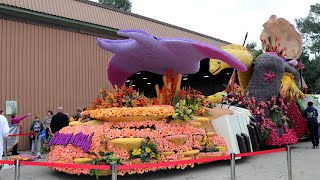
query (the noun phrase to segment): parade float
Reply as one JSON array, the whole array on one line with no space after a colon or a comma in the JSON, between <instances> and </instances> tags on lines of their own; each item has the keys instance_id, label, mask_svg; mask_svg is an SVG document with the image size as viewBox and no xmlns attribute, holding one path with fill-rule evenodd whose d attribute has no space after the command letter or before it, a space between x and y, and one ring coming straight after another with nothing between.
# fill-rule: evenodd
<instances>
[{"instance_id":1,"label":"parade float","mask_svg":"<svg viewBox=\"0 0 320 180\"><path fill-rule=\"evenodd\" d=\"M78 121L70 122L69 126L62 129L53 135L46 145L48 162L60 163L103 164L117 163L126 164L135 164L155 162L163 162L220 156L229 154L224 138L216 134L215 130L209 121L224 115L232 114L231 110L215 107L200 92L189 87L185 88L180 87L182 74L196 73L200 67L200 61L208 57L213 58L218 58L240 71L245 71L246 67L232 56L217 48L202 43L187 39L163 38L155 38L151 35L140 30L120 30L117 34L130 38L126 40L117 40L97 39L98 45L104 49L114 53L108 66L108 79L115 86L115 91L110 92L105 89L100 89L100 97L94 100L82 115L84 119L92 119L88 122ZM163 75L163 87L156 86L157 97L151 99L144 96L141 92L134 90L132 86L122 86L129 76L143 70ZM104 171L84 169L56 168L56 170L72 174L109 175L110 171ZM120 175L126 174L141 173L158 170L158 168L135 169L119 170ZM165 167L160 169L183 168L195 164Z\"/></svg>"},{"instance_id":2,"label":"parade float","mask_svg":"<svg viewBox=\"0 0 320 180\"><path fill-rule=\"evenodd\" d=\"M89 164L134 164L163 162L221 156L231 153L258 151L262 145L279 146L297 143L298 138L306 134L306 125L296 103L297 99L305 97L298 87L300 82L299 69L301 65L297 60L301 52L301 37L290 23L285 20L272 16L266 24L260 37L266 52L255 59L245 47L236 45L229 45L219 49L206 44L188 39L172 38L156 38L152 35L140 30L119 30L118 34L129 39L120 40L97 39L98 45L105 50L113 53L108 66L108 79L115 88L114 92L100 89L99 95L82 114L82 120L70 122L69 126L62 129L53 135L45 145L44 149L48 151L47 158L49 162L62 163ZM227 88L224 92L220 92L207 98L198 91L189 87L181 87L182 74L194 74L200 69L200 60L210 58L210 72L215 75L225 68L231 68L235 69ZM148 98L131 86L124 86L126 80L132 75L140 71L147 71L163 75L163 87L155 86L157 97L153 98ZM184 168L195 164L182 165L156 168L127 169L118 171L118 175L141 173L163 169ZM74 174L109 175L110 171L64 168L53 168L59 171ZM284 27L289 27L290 31L282 31L278 24Z\"/></svg>"}]
</instances>

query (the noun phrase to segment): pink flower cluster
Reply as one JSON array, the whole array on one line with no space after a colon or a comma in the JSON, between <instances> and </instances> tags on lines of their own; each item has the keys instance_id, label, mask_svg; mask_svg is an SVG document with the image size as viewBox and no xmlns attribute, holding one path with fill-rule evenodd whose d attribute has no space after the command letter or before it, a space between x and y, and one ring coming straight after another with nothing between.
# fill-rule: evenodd
<instances>
[{"instance_id":1,"label":"pink flower cluster","mask_svg":"<svg viewBox=\"0 0 320 180\"><path fill-rule=\"evenodd\" d=\"M72 164L74 158L94 158L94 156L90 155L89 154L84 152L78 147L76 147L70 144L66 145L68 146L63 146L59 145L53 146L50 152L49 152L47 156L48 158L48 162L50 162ZM81 173L84 174L89 174L90 170L91 169L83 169L65 168L52 168L62 172L66 172L70 174L75 174L80 175Z\"/></svg>"},{"instance_id":2,"label":"pink flower cluster","mask_svg":"<svg viewBox=\"0 0 320 180\"><path fill-rule=\"evenodd\" d=\"M298 139L294 129L288 129L283 123L282 127L283 127L285 131L286 132L279 137L278 138L276 131L276 125L270 118L266 117L265 112L265 110L275 111L279 113L281 117L287 121L291 120L286 117L288 112L288 111L292 111L292 109L288 108L285 102L284 103L284 98L283 94L280 94L280 96L277 100L275 96L272 96L270 100L266 102L262 101L261 101L257 104L254 97L248 99L248 108L251 112L256 118L257 121L260 126L262 132L263 132L269 128L270 132L269 136L266 141L266 145L275 146L280 146L290 144L294 144L298 142Z\"/></svg>"},{"instance_id":3,"label":"pink flower cluster","mask_svg":"<svg viewBox=\"0 0 320 180\"><path fill-rule=\"evenodd\" d=\"M277 136L275 127L271 128L270 131L270 135L268 139L266 141L266 145L275 146L280 146L285 145L294 144L298 143L298 139L296 135L294 130L293 129L289 129L285 126L282 127L285 129L285 133L283 134L279 137Z\"/></svg>"},{"instance_id":4,"label":"pink flower cluster","mask_svg":"<svg viewBox=\"0 0 320 180\"><path fill-rule=\"evenodd\" d=\"M152 120L137 122L106 122L102 125L88 126L80 124L80 125L69 127L71 126L66 127L59 131L59 133L72 133L76 134L82 132L85 134L90 134L94 132L89 150L91 152L97 153L105 147L109 152L113 152L115 156L121 159L123 164L132 164L141 163L140 159L129 159L130 155L128 151L114 147L110 140L120 138L150 138L157 146L159 152L176 152L171 155L161 155L158 161L154 159L149 162L163 162L179 160L186 158L191 159L199 157L185 157L183 152L195 149L202 150L201 141L205 139L224 150L220 152L220 155L226 154L226 145L222 137L215 136L207 138L206 133L203 129L194 127L186 123L181 124L177 123L169 123L165 120L159 121ZM66 146L60 146L62 145L53 146L48 155L48 161L50 162L73 163L73 158L86 157L92 157L92 156L84 152L79 148L69 144ZM89 174L89 169L83 169L53 168L53 169L71 174ZM141 173L158 170L155 168L143 168L145 169L127 170L121 170L117 173L122 176L126 173L132 174L137 173ZM176 145L168 140L171 138L184 138L185 142L181 145ZM183 165L181 166L175 166L162 168L160 169L173 168L179 168L183 169L189 165ZM188 164L193 167L194 164Z\"/></svg>"}]
</instances>

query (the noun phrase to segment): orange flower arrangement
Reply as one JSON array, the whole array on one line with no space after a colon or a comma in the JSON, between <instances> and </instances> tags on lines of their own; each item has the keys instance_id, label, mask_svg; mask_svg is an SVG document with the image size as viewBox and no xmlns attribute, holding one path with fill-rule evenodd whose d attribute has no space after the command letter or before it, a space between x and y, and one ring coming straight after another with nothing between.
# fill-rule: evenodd
<instances>
[{"instance_id":1,"label":"orange flower arrangement","mask_svg":"<svg viewBox=\"0 0 320 180\"><path fill-rule=\"evenodd\" d=\"M125 107L144 107L158 104L157 100L146 98L143 94L138 91L134 90L132 86L128 87L124 86L120 88L116 87L116 91L114 92L109 91L109 92L104 88L100 89L99 91L100 97L98 97L91 103L87 109L89 110L102 109L114 107L120 107L118 108Z\"/></svg>"},{"instance_id":2,"label":"orange flower arrangement","mask_svg":"<svg viewBox=\"0 0 320 180\"><path fill-rule=\"evenodd\" d=\"M138 158L131 161L129 152L123 149L119 149L112 144L111 140L119 138L148 138L157 145L157 148L160 154L159 160L152 160L152 162L163 162L179 160L186 158L184 152L196 149L202 150L202 146L200 144L205 140L210 141L210 143L222 149L218 153L214 153L215 156L226 154L226 147L223 138L217 136L207 137L205 130L191 126L187 123L180 124L174 123L169 123L164 119L160 121L151 120L147 121L115 122L105 122L101 125L92 126L88 126L81 124L74 126L69 126L60 130L59 133L72 133L76 134L80 132L87 134L94 132L89 150L89 152L93 152L97 154L101 151L105 150L113 153L114 156L122 160L123 164L142 163ZM51 162L73 163L74 158L94 158L91 154L85 153L79 148L69 144L65 146L56 145L52 147L50 152L48 154L48 161ZM89 174L90 170L88 169L52 168L59 171L71 174ZM118 172L119 175L141 173L157 170L159 168L146 168L133 170L132 169L122 170ZM168 137L181 138L186 138L183 142L177 145L169 140ZM183 165L179 166L172 166L159 169L174 168L179 168L183 169L188 166L188 165ZM196 155L192 157L188 157L189 159L198 158L198 156ZM212 156L212 151L207 153ZM195 164L188 164L193 167Z\"/></svg>"},{"instance_id":3,"label":"orange flower arrangement","mask_svg":"<svg viewBox=\"0 0 320 180\"><path fill-rule=\"evenodd\" d=\"M112 117L120 117L127 116L125 117L131 116L129 117L141 116L145 116L143 117L150 116L159 116L166 117L170 116L174 113L174 109L172 106L162 105L156 105L158 106L140 107L134 107L136 108L129 107L125 107L119 108L115 107L109 108L104 109L90 110L83 112L83 115L87 116L88 114L92 118L102 120Z\"/></svg>"}]
</instances>

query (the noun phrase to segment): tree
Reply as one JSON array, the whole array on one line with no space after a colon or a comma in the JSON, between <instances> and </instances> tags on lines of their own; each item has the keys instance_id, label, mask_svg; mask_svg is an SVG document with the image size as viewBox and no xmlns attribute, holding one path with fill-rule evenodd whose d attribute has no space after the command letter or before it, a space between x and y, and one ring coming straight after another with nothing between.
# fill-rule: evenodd
<instances>
[{"instance_id":1,"label":"tree","mask_svg":"<svg viewBox=\"0 0 320 180\"><path fill-rule=\"evenodd\" d=\"M305 65L305 67L302 73L303 77L305 81L308 86L308 91L311 93L320 93L320 59L319 57L311 61L302 58L306 58L308 56L306 55L305 57L306 52L305 52L301 54L303 55L299 57L301 58L300 59Z\"/></svg>"},{"instance_id":2,"label":"tree","mask_svg":"<svg viewBox=\"0 0 320 180\"><path fill-rule=\"evenodd\" d=\"M304 63L305 67L302 74L308 87L308 91L311 93L319 93L320 87L320 50L320 5L318 2L317 4L311 5L308 16L304 18L295 19L296 24L298 29L302 34L304 41L305 48L304 48L302 53L299 59ZM314 59L309 56L309 54L315 54Z\"/></svg>"},{"instance_id":3,"label":"tree","mask_svg":"<svg viewBox=\"0 0 320 180\"><path fill-rule=\"evenodd\" d=\"M307 46L310 53L315 54L315 56L319 56L320 50L320 3L316 3L315 5L311 5L310 8L308 16L304 18L295 19L297 26L299 30L303 35L304 41Z\"/></svg>"},{"instance_id":4,"label":"tree","mask_svg":"<svg viewBox=\"0 0 320 180\"><path fill-rule=\"evenodd\" d=\"M251 43L247 43L246 48L253 53L254 58L258 57L259 55L263 54L263 49L259 48L258 50L257 47L257 43L255 42L249 42Z\"/></svg>"},{"instance_id":5,"label":"tree","mask_svg":"<svg viewBox=\"0 0 320 180\"><path fill-rule=\"evenodd\" d=\"M99 0L98 2L105 5L112 6L110 7L118 8L118 9L130 12L132 7L132 2L129 0Z\"/></svg>"},{"instance_id":6,"label":"tree","mask_svg":"<svg viewBox=\"0 0 320 180\"><path fill-rule=\"evenodd\" d=\"M250 42L252 43L247 43L246 48L250 49L248 50L253 50L257 47L257 43L255 42Z\"/></svg>"}]
</instances>

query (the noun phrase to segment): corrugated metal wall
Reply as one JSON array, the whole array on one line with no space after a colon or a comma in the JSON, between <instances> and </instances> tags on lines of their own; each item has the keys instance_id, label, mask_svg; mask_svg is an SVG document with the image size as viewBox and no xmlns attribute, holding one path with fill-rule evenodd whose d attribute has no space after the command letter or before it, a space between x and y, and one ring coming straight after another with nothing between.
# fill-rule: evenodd
<instances>
[{"instance_id":1,"label":"corrugated metal wall","mask_svg":"<svg viewBox=\"0 0 320 180\"><path fill-rule=\"evenodd\" d=\"M42 116L46 115L47 110L53 110L55 113L57 106L63 106L66 112L73 114L77 106L86 107L96 96L100 87L104 84L111 89L111 85L107 82L107 62L112 53L105 52L96 45L96 37L88 35L45 27L0 19L0 75L1 79L0 92L0 109L5 109L5 100L16 100L18 105L18 115L31 112L33 115L38 113ZM29 126L34 116L23 121L23 132L29 132ZM22 138L20 145L20 149L25 149L29 147L28 142L28 138Z\"/></svg>"},{"instance_id":2,"label":"corrugated metal wall","mask_svg":"<svg viewBox=\"0 0 320 180\"><path fill-rule=\"evenodd\" d=\"M161 37L175 37L188 38L203 42L218 47L220 47L226 44L226 42L207 36L181 28L180 28L161 22L130 13L123 12L111 9L109 9L76 0L0 0L0 3L27 9L48 14L55 15L71 19L78 20L117 29L134 29L141 29L146 31L156 36Z\"/></svg>"}]
</instances>

